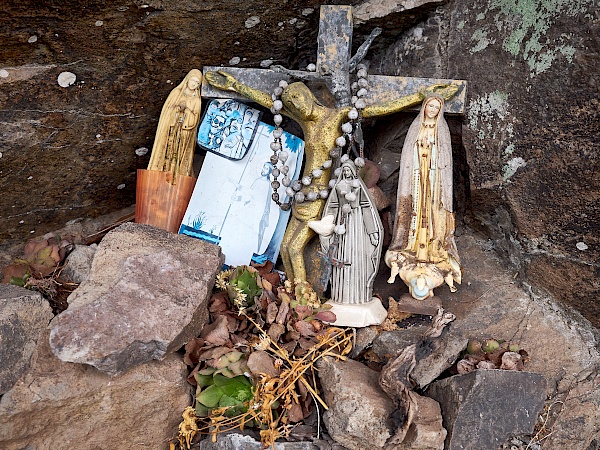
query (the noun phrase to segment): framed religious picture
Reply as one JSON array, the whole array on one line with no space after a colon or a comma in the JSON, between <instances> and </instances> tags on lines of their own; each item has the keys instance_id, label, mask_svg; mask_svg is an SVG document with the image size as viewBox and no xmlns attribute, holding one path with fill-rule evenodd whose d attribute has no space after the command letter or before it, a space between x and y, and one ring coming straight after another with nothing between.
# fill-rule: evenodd
<instances>
[{"instance_id":1,"label":"framed religious picture","mask_svg":"<svg viewBox=\"0 0 600 450\"><path fill-rule=\"evenodd\" d=\"M279 250L291 211L282 211L272 199L273 189L271 184L273 165L270 161L273 151L270 146L273 141L273 126L259 122L253 142L243 158L236 160L223 158L214 153L207 153L205 158L191 199L181 225L179 233L205 240L221 246L226 257L225 264L234 266L248 264L252 261L260 263L270 260L275 262L279 254ZM291 179L298 179L304 152L304 140L284 131L281 137L282 148L288 155L286 162ZM276 191L281 199L287 200L286 188L282 184Z\"/></svg>"},{"instance_id":2,"label":"framed religious picture","mask_svg":"<svg viewBox=\"0 0 600 450\"><path fill-rule=\"evenodd\" d=\"M205 108L205 113L199 127L197 141L199 146L208 151L233 160L239 160L243 158L250 148L259 123L260 111L236 100L212 99Z\"/></svg>"}]
</instances>

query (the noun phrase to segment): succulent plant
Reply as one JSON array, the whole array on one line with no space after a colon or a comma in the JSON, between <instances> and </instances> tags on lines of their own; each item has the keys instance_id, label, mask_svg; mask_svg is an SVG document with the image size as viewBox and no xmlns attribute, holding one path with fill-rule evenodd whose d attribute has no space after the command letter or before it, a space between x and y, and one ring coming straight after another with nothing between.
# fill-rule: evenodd
<instances>
[{"instance_id":1,"label":"succulent plant","mask_svg":"<svg viewBox=\"0 0 600 450\"><path fill-rule=\"evenodd\" d=\"M222 374L203 374L201 370L195 376L197 383L196 406L195 410L198 417L206 417L215 408L228 407L224 415L231 417L241 414L248 409L248 402L253 399L252 384L248 378L243 375L236 376L232 378L228 378Z\"/></svg>"}]
</instances>

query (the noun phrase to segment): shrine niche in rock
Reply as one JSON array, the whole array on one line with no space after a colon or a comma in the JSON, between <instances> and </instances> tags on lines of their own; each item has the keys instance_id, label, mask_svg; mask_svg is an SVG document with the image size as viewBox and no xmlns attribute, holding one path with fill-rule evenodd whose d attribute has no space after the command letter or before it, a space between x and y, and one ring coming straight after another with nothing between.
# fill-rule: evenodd
<instances>
[{"instance_id":1,"label":"shrine niche in rock","mask_svg":"<svg viewBox=\"0 0 600 450\"><path fill-rule=\"evenodd\" d=\"M285 210L293 210L280 250L286 275L293 282L303 282L308 280L305 250L309 242L319 233L323 243L337 230L337 239L333 238L323 248L325 266L316 287L318 292L324 292L330 274L333 306L352 305L339 316L336 325L363 326L381 323L387 315L379 299L372 296L372 283L378 267L383 233L378 213L366 188L357 175L357 170L364 166L364 145L360 120L394 113L419 105L429 93L445 100L456 98L452 106L455 112L462 112L466 83L448 80L410 79L400 77L368 76L366 65L359 63L380 31L376 28L354 56L350 58L352 27L352 8L345 6L322 6L321 11L318 57L314 72L289 70L277 66L272 70L206 67L202 96L221 97L233 92L232 97L249 99L272 111L278 134L284 116L294 119L303 129L306 155L302 177L296 181L289 178L285 164L273 173L272 185L275 190L282 184L286 187L287 200L282 201L281 195L273 195L273 201ZM324 84L333 98L317 98L310 88L316 84ZM282 158L281 146L275 137L271 162L274 166ZM353 237L343 236L351 228ZM349 191L342 189L348 182L351 187ZM365 226L365 218L369 218L370 226ZM356 82L349 81L355 72ZM355 156L354 163L345 161ZM280 182L278 178L281 173L285 176ZM323 208L328 208L323 218ZM338 167L344 161L345 167Z\"/></svg>"}]
</instances>

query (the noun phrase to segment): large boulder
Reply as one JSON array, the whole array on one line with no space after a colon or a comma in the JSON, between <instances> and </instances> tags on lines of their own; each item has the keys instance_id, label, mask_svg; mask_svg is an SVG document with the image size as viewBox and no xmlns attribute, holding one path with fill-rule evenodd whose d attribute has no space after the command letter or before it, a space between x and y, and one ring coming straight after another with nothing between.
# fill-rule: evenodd
<instances>
[{"instance_id":1,"label":"large boulder","mask_svg":"<svg viewBox=\"0 0 600 450\"><path fill-rule=\"evenodd\" d=\"M177 235L146 225L128 223L112 231L104 238L95 255L90 276L69 298L69 308L52 321L50 343L54 354L63 361L89 364L110 374L118 374L133 366L155 359L163 359L166 354L177 350L190 339L197 336L208 319L207 303L216 275L222 266L224 258L218 246L181 235Z\"/></svg>"},{"instance_id":2,"label":"large boulder","mask_svg":"<svg viewBox=\"0 0 600 450\"><path fill-rule=\"evenodd\" d=\"M496 450L512 436L532 433L546 396L546 380L540 375L536 373L501 370L477 370L464 375L458 375L437 381L431 385L426 393L439 402L442 410L444 426L447 430L446 449L451 450L467 449Z\"/></svg>"},{"instance_id":3,"label":"large boulder","mask_svg":"<svg viewBox=\"0 0 600 450\"><path fill-rule=\"evenodd\" d=\"M40 293L9 284L0 284L0 362L0 396L10 389L20 377L29 367L31 357L41 334L44 332L53 316L51 308L47 301L43 299Z\"/></svg>"},{"instance_id":4,"label":"large boulder","mask_svg":"<svg viewBox=\"0 0 600 450\"><path fill-rule=\"evenodd\" d=\"M81 448L104 450L139 448L168 449L168 440L176 436L182 412L190 402L190 390L186 380L187 370L178 354L168 355L162 362L154 361L138 366L120 376L115 377L101 372L89 366L62 362L53 355L48 344L48 333L45 332L33 355L30 370L20 378L13 388L0 398L0 447L4 450L19 450L23 449L50 450Z\"/></svg>"}]
</instances>

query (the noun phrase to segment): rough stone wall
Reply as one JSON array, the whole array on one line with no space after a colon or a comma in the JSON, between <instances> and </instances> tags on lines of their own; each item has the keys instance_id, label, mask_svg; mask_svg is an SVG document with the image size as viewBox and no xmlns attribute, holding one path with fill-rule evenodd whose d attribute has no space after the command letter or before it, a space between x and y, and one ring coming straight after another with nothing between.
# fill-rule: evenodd
<instances>
[{"instance_id":1,"label":"rough stone wall","mask_svg":"<svg viewBox=\"0 0 600 450\"><path fill-rule=\"evenodd\" d=\"M454 142L456 210L469 226L487 232L501 254L530 282L544 287L600 326L599 283L599 213L600 173L598 169L599 47L598 0L515 0L415 1L354 0L327 2L353 4L360 10L360 23L355 30L355 48L375 25L384 28L368 56L373 73L455 78L469 80L468 112L464 120L449 119ZM0 173L0 240L23 240L62 227L67 220L107 213L135 202L135 169L146 167L150 152L140 156L135 151L143 147L151 149L160 109L169 92L191 68L206 65L232 65L259 67L266 59L298 69L315 59L319 2L186 0L145 1L134 0L43 3L27 0L5 4L0 13ZM400 150L411 114L400 114L374 122L366 132L370 154L382 167L384 191L394 195ZM59 87L56 77L65 70L74 73L78 79L68 88Z\"/></svg>"},{"instance_id":2,"label":"rough stone wall","mask_svg":"<svg viewBox=\"0 0 600 450\"><path fill-rule=\"evenodd\" d=\"M494 240L496 248L524 278L547 289L559 299L573 306L598 326L600 322L599 286L600 226L599 114L600 58L598 40L600 33L597 2L593 0L575 2L531 0L523 1L488 0L450 2L430 14L428 18L405 31L401 37L375 58L379 71L417 76L434 76L469 80L468 109L462 127L449 124L463 141L455 146L455 203L459 212L466 211L465 221L474 228L484 230ZM406 119L400 116L385 121L387 131L373 138L376 155L401 151ZM457 184L461 177L469 184Z\"/></svg>"}]
</instances>

